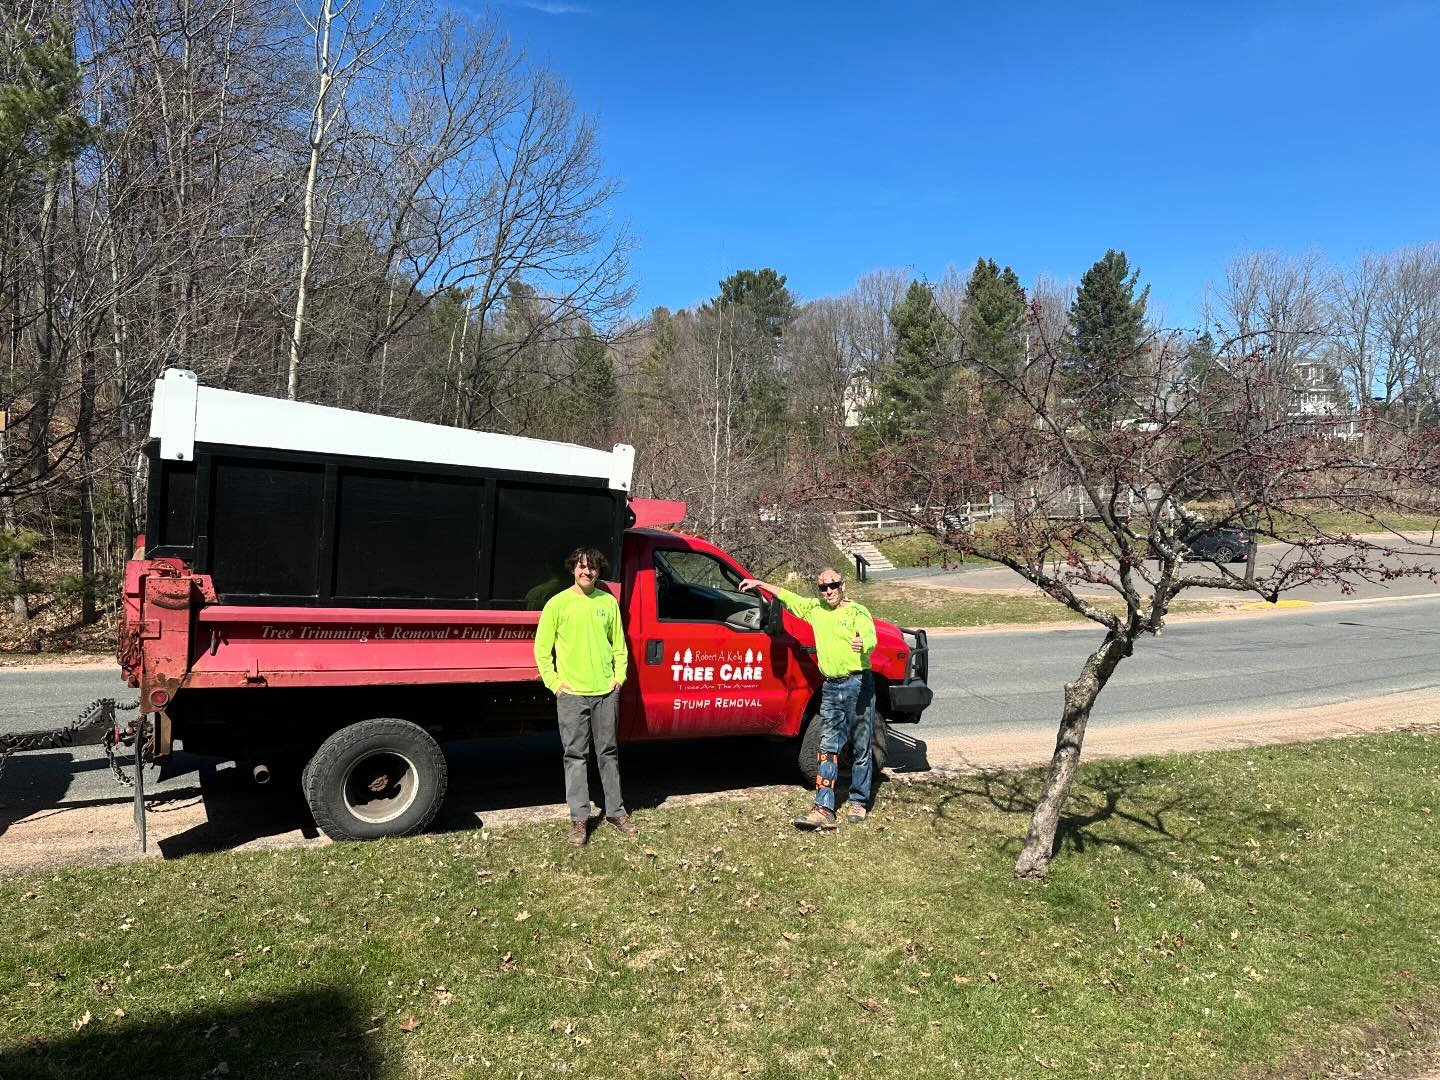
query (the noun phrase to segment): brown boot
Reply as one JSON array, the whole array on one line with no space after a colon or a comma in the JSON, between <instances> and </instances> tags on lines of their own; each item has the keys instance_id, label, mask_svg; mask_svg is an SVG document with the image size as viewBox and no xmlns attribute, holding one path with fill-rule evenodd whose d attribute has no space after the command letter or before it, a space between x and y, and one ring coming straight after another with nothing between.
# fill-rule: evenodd
<instances>
[{"instance_id":1,"label":"brown boot","mask_svg":"<svg viewBox=\"0 0 1440 1080\"><path fill-rule=\"evenodd\" d=\"M837 825L835 813L814 804L807 813L794 819L793 823L796 828L808 831L820 830L825 831L836 829Z\"/></svg>"},{"instance_id":2,"label":"brown boot","mask_svg":"<svg viewBox=\"0 0 1440 1080\"><path fill-rule=\"evenodd\" d=\"M614 817L607 816L605 820L624 835L634 837L639 833L631 815L626 812Z\"/></svg>"},{"instance_id":3,"label":"brown boot","mask_svg":"<svg viewBox=\"0 0 1440 1080\"><path fill-rule=\"evenodd\" d=\"M569 844L579 847L586 845L588 838L588 822L583 820L571 820L567 840Z\"/></svg>"}]
</instances>

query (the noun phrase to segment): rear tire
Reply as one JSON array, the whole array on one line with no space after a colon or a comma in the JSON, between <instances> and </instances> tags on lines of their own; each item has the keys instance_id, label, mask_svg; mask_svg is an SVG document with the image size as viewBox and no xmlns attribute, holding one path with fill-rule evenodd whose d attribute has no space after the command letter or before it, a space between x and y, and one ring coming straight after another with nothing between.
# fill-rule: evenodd
<instances>
[{"instance_id":1,"label":"rear tire","mask_svg":"<svg viewBox=\"0 0 1440 1080\"><path fill-rule=\"evenodd\" d=\"M444 798L448 778L446 762L438 743L421 727L402 719L378 718L354 723L330 735L313 755L302 773L302 790L318 827L333 840L359 840L408 835L422 831L434 819Z\"/></svg>"},{"instance_id":2,"label":"rear tire","mask_svg":"<svg viewBox=\"0 0 1440 1080\"><path fill-rule=\"evenodd\" d=\"M1222 544L1216 548L1212 556L1213 562L1226 564L1237 561L1237 552L1227 545Z\"/></svg>"}]
</instances>

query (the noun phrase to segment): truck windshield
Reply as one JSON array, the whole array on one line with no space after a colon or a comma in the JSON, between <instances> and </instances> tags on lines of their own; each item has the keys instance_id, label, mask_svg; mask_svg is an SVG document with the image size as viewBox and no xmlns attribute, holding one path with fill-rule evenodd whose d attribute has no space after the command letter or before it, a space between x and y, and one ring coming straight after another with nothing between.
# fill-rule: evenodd
<instances>
[{"instance_id":1,"label":"truck windshield","mask_svg":"<svg viewBox=\"0 0 1440 1080\"><path fill-rule=\"evenodd\" d=\"M748 626L747 612L758 612L761 603L757 596L739 591L740 574L731 567L708 554L690 551L655 551L654 559L658 596L658 615L661 619L742 623Z\"/></svg>"}]
</instances>

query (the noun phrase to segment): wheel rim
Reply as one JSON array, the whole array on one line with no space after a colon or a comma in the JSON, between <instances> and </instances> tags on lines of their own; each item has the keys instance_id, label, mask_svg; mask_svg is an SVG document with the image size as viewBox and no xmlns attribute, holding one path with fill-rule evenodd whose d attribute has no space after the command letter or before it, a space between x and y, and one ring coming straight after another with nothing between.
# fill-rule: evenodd
<instances>
[{"instance_id":1,"label":"wheel rim","mask_svg":"<svg viewBox=\"0 0 1440 1080\"><path fill-rule=\"evenodd\" d=\"M378 750L367 754L356 760L346 772L342 789L346 809L356 818L370 824L389 823L402 815L415 803L419 790L419 774L415 763L404 754L391 750Z\"/></svg>"}]
</instances>

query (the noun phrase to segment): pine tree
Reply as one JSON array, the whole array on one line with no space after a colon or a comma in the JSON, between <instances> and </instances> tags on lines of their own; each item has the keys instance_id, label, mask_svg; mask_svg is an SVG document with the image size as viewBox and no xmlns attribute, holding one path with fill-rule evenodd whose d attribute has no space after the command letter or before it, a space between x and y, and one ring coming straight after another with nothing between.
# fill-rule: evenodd
<instances>
[{"instance_id":1,"label":"pine tree","mask_svg":"<svg viewBox=\"0 0 1440 1080\"><path fill-rule=\"evenodd\" d=\"M741 269L719 282L720 293L712 305L720 316L718 332L725 338L722 348L733 349L743 373L744 401L743 424L754 443L779 460L783 457L791 392L782 370L781 346L783 335L797 314L797 305L786 285L786 276L767 266L759 270Z\"/></svg>"},{"instance_id":2,"label":"pine tree","mask_svg":"<svg viewBox=\"0 0 1440 1080\"><path fill-rule=\"evenodd\" d=\"M1067 393L1083 401L1096 420L1107 425L1134 410L1143 368L1141 346L1145 333L1145 314L1149 285L1136 294L1140 270L1131 271L1125 253L1111 249L1083 275L1070 315L1070 340L1066 359Z\"/></svg>"},{"instance_id":3,"label":"pine tree","mask_svg":"<svg viewBox=\"0 0 1440 1080\"><path fill-rule=\"evenodd\" d=\"M1008 265L1002 270L993 259L979 259L974 267L966 289L967 303L965 321L969 351L976 361L994 370L1008 374L1017 371L1024 361L1026 309L1026 295L1015 272Z\"/></svg>"},{"instance_id":4,"label":"pine tree","mask_svg":"<svg viewBox=\"0 0 1440 1080\"><path fill-rule=\"evenodd\" d=\"M612 358L608 346L587 327L576 342L574 352L574 373L570 398L570 409L580 438L589 444L602 445L608 442L615 418L618 394Z\"/></svg>"},{"instance_id":5,"label":"pine tree","mask_svg":"<svg viewBox=\"0 0 1440 1080\"><path fill-rule=\"evenodd\" d=\"M778 338L795 316L797 304L786 285L786 276L769 267L758 270L744 269L736 272L720 282L719 303L726 306L743 307L753 315L757 325L773 338Z\"/></svg>"},{"instance_id":6,"label":"pine tree","mask_svg":"<svg viewBox=\"0 0 1440 1080\"><path fill-rule=\"evenodd\" d=\"M951 372L949 366L956 345L954 328L939 307L932 286L918 280L911 283L904 298L889 311L889 319L896 338L895 362L876 382L872 399L864 409L862 436L871 444L920 434L929 426L928 421L942 407Z\"/></svg>"}]
</instances>

